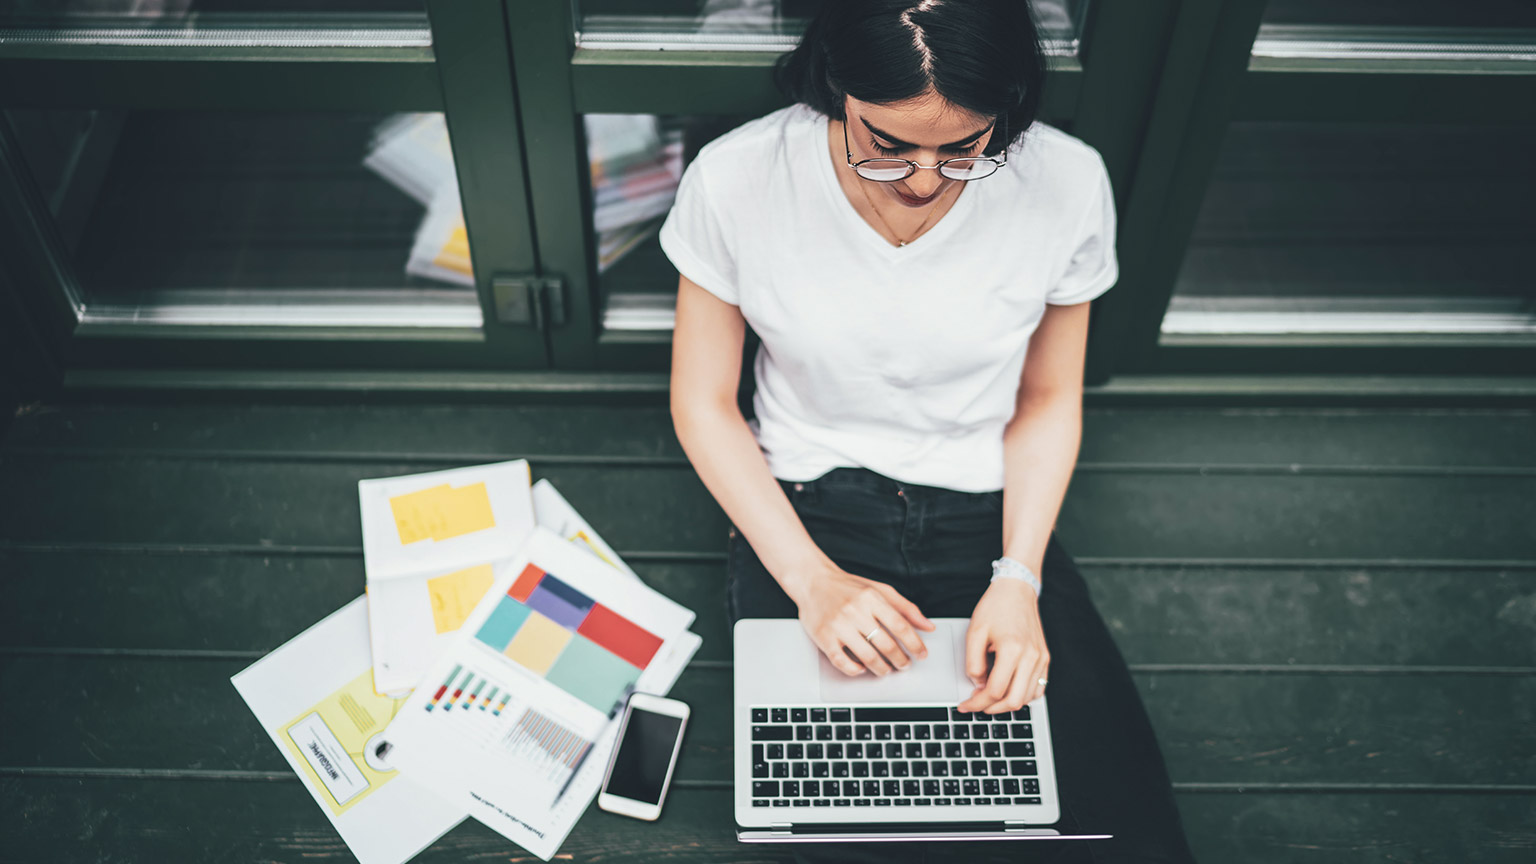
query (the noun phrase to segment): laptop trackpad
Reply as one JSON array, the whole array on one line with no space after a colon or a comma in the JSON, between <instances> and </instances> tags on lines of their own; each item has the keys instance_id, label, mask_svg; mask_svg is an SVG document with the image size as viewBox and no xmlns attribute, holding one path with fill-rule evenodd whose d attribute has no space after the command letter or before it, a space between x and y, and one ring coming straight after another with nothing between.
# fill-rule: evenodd
<instances>
[{"instance_id":1,"label":"laptop trackpad","mask_svg":"<svg viewBox=\"0 0 1536 864\"><path fill-rule=\"evenodd\" d=\"M963 627L957 631L943 622L934 633L918 633L928 650L928 657L913 661L908 668L879 677L868 672L851 677L840 671L818 650L816 654L819 669L820 695L823 701L855 704L873 702L920 702L957 703L969 695L973 689L965 677L957 641L963 642Z\"/></svg>"}]
</instances>

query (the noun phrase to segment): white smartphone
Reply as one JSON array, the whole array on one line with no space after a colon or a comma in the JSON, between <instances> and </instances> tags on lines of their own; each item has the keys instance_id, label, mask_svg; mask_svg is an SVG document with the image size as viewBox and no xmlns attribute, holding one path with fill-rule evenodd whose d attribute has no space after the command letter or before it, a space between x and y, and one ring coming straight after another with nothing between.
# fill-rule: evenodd
<instances>
[{"instance_id":1,"label":"white smartphone","mask_svg":"<svg viewBox=\"0 0 1536 864\"><path fill-rule=\"evenodd\" d=\"M611 755L598 800L599 808L643 820L657 820L673 774L690 708L685 702L642 693L633 693L629 698L621 724L618 743Z\"/></svg>"}]
</instances>

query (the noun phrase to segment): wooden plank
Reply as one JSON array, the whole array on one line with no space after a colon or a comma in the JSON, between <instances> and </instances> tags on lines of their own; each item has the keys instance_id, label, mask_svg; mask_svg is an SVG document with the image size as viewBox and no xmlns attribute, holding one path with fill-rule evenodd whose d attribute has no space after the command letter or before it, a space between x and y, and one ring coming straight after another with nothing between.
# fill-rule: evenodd
<instances>
[{"instance_id":1,"label":"wooden plank","mask_svg":"<svg viewBox=\"0 0 1536 864\"><path fill-rule=\"evenodd\" d=\"M1155 664L1330 664L1464 666L1536 666L1536 570L1313 568L1257 568L1091 565L1082 567L1100 609L1129 663ZM264 653L363 591L361 556L123 554L66 549L0 551L0 571L8 574L8 602L0 606L0 646L95 650L202 650ZM636 562L642 580L697 612L696 631L705 638L698 659L729 660L731 652L725 605L725 564L710 562Z\"/></svg>"},{"instance_id":2,"label":"wooden plank","mask_svg":"<svg viewBox=\"0 0 1536 864\"><path fill-rule=\"evenodd\" d=\"M24 861L96 862L105 848L124 861L198 861L345 862L354 860L315 804L296 782L243 782L232 780L86 779L0 776L0 833L7 837L7 857ZM1536 807L1523 795L1188 793L1177 796L1182 818L1198 860L1288 864L1381 864L1388 862L1455 861L1467 864L1525 864L1536 845ZM698 864L785 860L787 849L736 843L728 797L713 789L676 788L655 824L626 819L591 807L561 849L561 860ZM534 860L489 829L469 819L413 860L422 864L471 860Z\"/></svg>"},{"instance_id":3,"label":"wooden plank","mask_svg":"<svg viewBox=\"0 0 1536 864\"><path fill-rule=\"evenodd\" d=\"M684 460L666 407L590 405L216 405L66 404L47 407L19 421L3 447L56 447L197 454L249 452L253 454L316 453L361 460L394 454L432 454L451 459L516 458L522 454ZM1429 466L1536 466L1536 412L1515 410L1301 409L1089 409L1085 410L1081 463L1129 463Z\"/></svg>"},{"instance_id":4,"label":"wooden plank","mask_svg":"<svg viewBox=\"0 0 1536 864\"><path fill-rule=\"evenodd\" d=\"M1140 673L1135 675L1175 781L1205 783L1407 783L1522 784L1536 777L1536 676L1247 674L1211 673ZM247 664L244 660L0 655L0 680L10 692L34 692L34 698L6 700L0 711L7 734L0 742L0 767L282 770L282 760L226 679ZM672 693L694 707L679 778L729 780L732 742L729 668L696 666L685 673Z\"/></svg>"},{"instance_id":5,"label":"wooden plank","mask_svg":"<svg viewBox=\"0 0 1536 864\"><path fill-rule=\"evenodd\" d=\"M1433 474L1392 476L1338 474L1109 470L1078 473L1058 521L1058 532L1074 555L1126 558L1317 559L1356 558L1506 560L1536 560L1536 475ZM361 543L355 482L364 478L410 473L432 466L406 463L333 464L304 462L113 457L87 458L10 454L0 459L0 540L59 543L236 544L242 545L354 547ZM535 475L548 477L618 550L722 553L728 522L690 467L535 466Z\"/></svg>"}]
</instances>

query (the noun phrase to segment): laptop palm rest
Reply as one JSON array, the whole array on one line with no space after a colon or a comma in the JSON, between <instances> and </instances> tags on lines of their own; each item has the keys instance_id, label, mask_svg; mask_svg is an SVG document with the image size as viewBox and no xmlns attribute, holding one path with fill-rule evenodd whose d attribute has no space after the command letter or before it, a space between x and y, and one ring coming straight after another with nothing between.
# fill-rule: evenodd
<instances>
[{"instance_id":1,"label":"laptop palm rest","mask_svg":"<svg viewBox=\"0 0 1536 864\"><path fill-rule=\"evenodd\" d=\"M908 668L879 677L869 672L849 677L834 666L821 651L815 651L821 700L828 703L925 703L958 704L974 691L964 672L964 629L967 621L940 620L936 631L929 633L918 632L928 651L928 657L914 660Z\"/></svg>"}]
</instances>

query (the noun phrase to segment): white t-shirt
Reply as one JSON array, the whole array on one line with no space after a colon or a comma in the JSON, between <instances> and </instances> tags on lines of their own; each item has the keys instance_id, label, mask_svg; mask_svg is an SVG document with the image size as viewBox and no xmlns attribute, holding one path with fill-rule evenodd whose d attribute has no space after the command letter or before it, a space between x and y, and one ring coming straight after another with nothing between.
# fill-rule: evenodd
<instances>
[{"instance_id":1,"label":"white t-shirt","mask_svg":"<svg viewBox=\"0 0 1536 864\"><path fill-rule=\"evenodd\" d=\"M763 341L757 356L754 433L775 478L808 481L836 467L862 467L904 482L975 492L1001 489L1004 481L1003 431L1013 414L1028 343L1048 304L1069 305L1093 300L1117 281L1114 202L1105 166L1093 147L1038 121L1010 148L1007 165L988 178L967 183L948 213L904 248L893 246L860 217L839 186L829 155L826 116L796 104L743 125L706 145L684 173L673 209L660 231L660 245L681 274L739 310Z\"/></svg>"}]
</instances>

